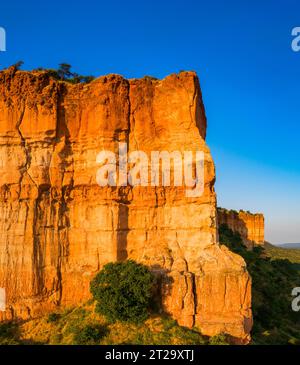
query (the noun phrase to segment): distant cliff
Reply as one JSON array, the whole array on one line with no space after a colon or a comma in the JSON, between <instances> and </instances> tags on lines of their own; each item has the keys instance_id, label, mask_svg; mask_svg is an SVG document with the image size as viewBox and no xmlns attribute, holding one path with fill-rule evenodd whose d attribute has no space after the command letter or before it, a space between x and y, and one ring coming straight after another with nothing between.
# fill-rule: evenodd
<instances>
[{"instance_id":1,"label":"distant cliff","mask_svg":"<svg viewBox=\"0 0 300 365\"><path fill-rule=\"evenodd\" d=\"M90 298L89 284L94 275L108 262L130 258L149 266L160 278L162 307L183 325L191 327L195 324L203 334L212 335L222 332L228 333L243 343L248 343L252 323L251 300L251 281L243 259L218 243L216 197L214 189L215 171L210 151L205 142L206 120L198 79L194 72L186 72L171 75L162 80L148 78L127 80L118 75L103 76L88 84L70 84L52 79L44 72L27 72L10 69L0 74L0 287L6 288L7 306L3 318L30 318L54 309L58 306L69 306L84 302ZM102 149L117 152L119 142L127 142L128 152L141 150L148 154L152 151L202 151L204 155L204 192L202 196L187 198L183 186L99 186L96 181L97 166L96 157Z\"/></svg>"},{"instance_id":2,"label":"distant cliff","mask_svg":"<svg viewBox=\"0 0 300 365\"><path fill-rule=\"evenodd\" d=\"M252 214L252 213L241 210L238 212L233 210L229 210L222 208L218 208L218 225L225 224L231 229L235 232L238 232L241 236L245 245L249 248L251 248L255 245L260 245L264 244L264 218L263 214L257 213Z\"/></svg>"}]
</instances>

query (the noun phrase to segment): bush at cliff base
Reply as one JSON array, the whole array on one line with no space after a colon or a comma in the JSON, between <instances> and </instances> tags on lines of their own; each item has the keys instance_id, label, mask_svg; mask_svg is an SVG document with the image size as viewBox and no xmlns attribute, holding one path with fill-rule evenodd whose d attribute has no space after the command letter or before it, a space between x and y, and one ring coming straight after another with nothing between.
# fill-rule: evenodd
<instances>
[{"instance_id":1,"label":"bush at cliff base","mask_svg":"<svg viewBox=\"0 0 300 365\"><path fill-rule=\"evenodd\" d=\"M92 281L90 287L91 292L96 302L96 311L104 315L109 321L113 322L117 320L122 321L137 323L144 321L148 316L148 311L152 297L154 278L148 268L131 260L123 262L113 263L107 264L96 276Z\"/></svg>"}]
</instances>

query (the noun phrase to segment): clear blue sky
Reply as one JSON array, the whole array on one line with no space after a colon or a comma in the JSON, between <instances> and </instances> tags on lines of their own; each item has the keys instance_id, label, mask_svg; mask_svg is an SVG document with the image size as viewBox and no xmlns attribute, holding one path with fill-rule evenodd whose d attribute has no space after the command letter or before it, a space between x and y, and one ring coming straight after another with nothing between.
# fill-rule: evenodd
<instances>
[{"instance_id":1,"label":"clear blue sky","mask_svg":"<svg viewBox=\"0 0 300 365\"><path fill-rule=\"evenodd\" d=\"M53 67L64 61L72 64L75 71L84 74L100 75L110 73L118 73L128 77L155 76L159 78L180 70L195 70L200 78L208 120L208 142L216 162L218 205L230 208L264 212L266 219L266 238L272 242L300 242L300 155L299 148L300 126L300 54L291 50L291 28L300 25L300 0L234 0L215 1L187 0L67 1L4 1L0 4L0 26L5 28L7 33L7 52L0 52L0 66L7 66L21 59L25 62L24 68L29 69L41 66Z\"/></svg>"}]
</instances>

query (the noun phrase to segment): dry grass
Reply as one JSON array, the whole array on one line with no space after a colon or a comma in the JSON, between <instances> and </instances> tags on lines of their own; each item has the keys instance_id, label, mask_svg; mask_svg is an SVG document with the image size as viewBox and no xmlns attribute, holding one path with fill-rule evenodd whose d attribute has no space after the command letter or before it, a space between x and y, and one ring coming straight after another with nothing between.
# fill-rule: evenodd
<instances>
[{"instance_id":1,"label":"dry grass","mask_svg":"<svg viewBox=\"0 0 300 365\"><path fill-rule=\"evenodd\" d=\"M162 345L175 344L181 345L192 344L204 345L210 343L210 339L202 335L197 329L192 330L179 326L175 321L164 315L151 315L150 318L141 324L135 324L119 322L111 323L107 322L105 318L95 312L93 304L87 304L76 308L70 308L60 312L24 322L18 325L18 342L24 344L48 344L52 345L63 344L97 344L101 345L118 344L136 344L153 345L158 344ZM96 328L101 330L96 332L97 338L91 329Z\"/></svg>"}]
</instances>

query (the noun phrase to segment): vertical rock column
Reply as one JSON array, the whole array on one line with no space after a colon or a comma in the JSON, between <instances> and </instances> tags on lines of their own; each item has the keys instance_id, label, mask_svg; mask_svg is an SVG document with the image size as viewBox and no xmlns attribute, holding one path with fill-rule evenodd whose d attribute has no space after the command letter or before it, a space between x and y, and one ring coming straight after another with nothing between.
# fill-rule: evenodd
<instances>
[{"instance_id":1,"label":"vertical rock column","mask_svg":"<svg viewBox=\"0 0 300 365\"><path fill-rule=\"evenodd\" d=\"M69 306L84 302L90 298L89 287L90 279L108 262L130 258L148 265L161 280L161 296L163 308L184 326L197 325L204 334L212 335L222 332L228 332L241 343L248 342L251 325L251 283L243 259L218 244L216 202L214 187L215 171L211 154L205 142L206 120L197 76L192 71L171 75L160 81L149 78L127 80L117 75L104 76L88 84L73 85L52 80L44 73L33 73L10 70L0 73L0 286L7 289L7 310L4 314L5 318L18 317L27 318L51 310L58 305ZM99 186L96 181L98 166L96 159L98 153L104 150L118 153L119 142L126 142L130 153L137 150L143 151L150 160L152 151L204 152L204 192L199 196L187 197L187 186Z\"/></svg>"}]
</instances>

